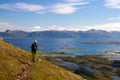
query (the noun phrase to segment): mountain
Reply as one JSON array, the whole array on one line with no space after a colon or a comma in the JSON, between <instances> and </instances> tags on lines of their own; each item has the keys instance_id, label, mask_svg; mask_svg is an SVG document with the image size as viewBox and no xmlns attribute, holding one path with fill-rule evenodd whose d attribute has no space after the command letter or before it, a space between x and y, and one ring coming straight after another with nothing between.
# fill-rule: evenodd
<instances>
[{"instance_id":1,"label":"mountain","mask_svg":"<svg viewBox=\"0 0 120 80\"><path fill-rule=\"evenodd\" d=\"M32 32L27 36L30 37L50 37L54 38L58 37L62 38L60 37L66 37L64 38L69 37L75 37L71 34L73 34L73 32L67 31L57 31L51 30L53 31L44 31L36 32Z\"/></svg>"},{"instance_id":2,"label":"mountain","mask_svg":"<svg viewBox=\"0 0 120 80\"><path fill-rule=\"evenodd\" d=\"M84 80L83 78L73 73L59 67L45 60L41 57L37 59L37 61L33 63L32 61L31 63L31 55L30 53L23 50L8 43L1 40L0 41L0 80Z\"/></svg>"},{"instance_id":3,"label":"mountain","mask_svg":"<svg viewBox=\"0 0 120 80\"><path fill-rule=\"evenodd\" d=\"M27 37L29 33L24 31L17 30L11 31L12 30L7 30L4 32L0 32L0 36L3 37Z\"/></svg>"},{"instance_id":4,"label":"mountain","mask_svg":"<svg viewBox=\"0 0 120 80\"><path fill-rule=\"evenodd\" d=\"M103 31L105 30L98 30L93 29L86 31L82 31L78 33L82 36L80 37L96 37L94 38L99 37L114 37L115 34L111 34L111 32ZM120 32L119 33L120 35ZM120 36L119 35L119 37L120 37Z\"/></svg>"},{"instance_id":5,"label":"mountain","mask_svg":"<svg viewBox=\"0 0 120 80\"><path fill-rule=\"evenodd\" d=\"M82 37L92 38L103 37L114 37L112 38L116 37L120 37L120 32L119 31L115 31L107 32L109 31L100 30L90 29L92 30L84 31L57 31L53 30L47 31L42 31L28 32L16 30L14 31L7 30L4 32L0 32L0 36L3 37L24 37L22 38L31 37L40 37L55 38L72 38L79 37L77 38Z\"/></svg>"}]
</instances>

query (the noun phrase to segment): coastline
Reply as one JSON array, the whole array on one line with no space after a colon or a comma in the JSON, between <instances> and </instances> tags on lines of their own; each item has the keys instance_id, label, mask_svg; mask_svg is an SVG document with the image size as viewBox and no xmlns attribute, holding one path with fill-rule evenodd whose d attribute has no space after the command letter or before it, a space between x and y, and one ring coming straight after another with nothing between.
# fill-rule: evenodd
<instances>
[{"instance_id":1,"label":"coastline","mask_svg":"<svg viewBox=\"0 0 120 80\"><path fill-rule=\"evenodd\" d=\"M78 55L74 54L66 53L60 52L62 53L58 52L52 52L46 53L42 53L41 56L46 57L76 57L80 56L93 55L98 55L104 57L102 58L107 58L109 60L120 60L120 51L107 51L107 52L100 54L101 53L97 54L79 54L81 55L76 54Z\"/></svg>"},{"instance_id":2,"label":"coastline","mask_svg":"<svg viewBox=\"0 0 120 80\"><path fill-rule=\"evenodd\" d=\"M66 53L45 53L41 54L45 59L53 63L54 64L55 64L66 69L79 75L81 75L88 80L105 80L103 79L108 80L120 80L120 75L119 75L120 70L119 66L120 66L119 64L120 56L118 56L120 51L107 51L107 52L100 54L92 54L78 55Z\"/></svg>"},{"instance_id":3,"label":"coastline","mask_svg":"<svg viewBox=\"0 0 120 80\"><path fill-rule=\"evenodd\" d=\"M104 57L108 59L109 60L120 60L120 51L108 51L104 53L103 56Z\"/></svg>"}]
</instances>

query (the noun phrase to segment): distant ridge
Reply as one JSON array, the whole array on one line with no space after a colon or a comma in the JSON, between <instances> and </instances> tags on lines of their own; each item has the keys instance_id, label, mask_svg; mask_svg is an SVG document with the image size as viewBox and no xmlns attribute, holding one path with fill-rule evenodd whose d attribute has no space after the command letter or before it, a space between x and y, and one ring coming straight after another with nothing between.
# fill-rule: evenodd
<instances>
[{"instance_id":1,"label":"distant ridge","mask_svg":"<svg viewBox=\"0 0 120 80\"><path fill-rule=\"evenodd\" d=\"M109 31L100 30L90 29L92 30L84 31L56 31L58 30L54 31L56 30L45 31L41 31L29 32L17 30L11 31L12 30L7 30L4 32L0 32L0 36L3 37L20 37L18 38L23 37L23 38L30 37L40 37L55 38L72 38L79 37L77 38L82 37L94 38L99 37L120 37L120 32L119 31L115 31L107 32Z\"/></svg>"},{"instance_id":2,"label":"distant ridge","mask_svg":"<svg viewBox=\"0 0 120 80\"><path fill-rule=\"evenodd\" d=\"M20 48L13 46L12 45L1 40L0 41L0 80L84 80L83 78L75 74L70 72L55 65L47 61L42 58L38 59L35 63L31 62L31 55L30 53L20 49Z\"/></svg>"}]
</instances>

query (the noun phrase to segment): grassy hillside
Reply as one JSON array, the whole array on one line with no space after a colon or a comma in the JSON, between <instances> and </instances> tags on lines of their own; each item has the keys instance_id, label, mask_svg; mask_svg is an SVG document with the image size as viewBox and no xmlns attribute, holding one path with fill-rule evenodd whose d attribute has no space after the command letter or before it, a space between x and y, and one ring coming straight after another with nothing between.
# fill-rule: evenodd
<instances>
[{"instance_id":1,"label":"grassy hillside","mask_svg":"<svg viewBox=\"0 0 120 80\"><path fill-rule=\"evenodd\" d=\"M83 78L70 72L59 67L43 59L42 58L37 60L35 63L31 62L31 54L25 51L20 49L20 48L13 46L12 45L1 40L0 41L0 80L83 80Z\"/></svg>"}]
</instances>

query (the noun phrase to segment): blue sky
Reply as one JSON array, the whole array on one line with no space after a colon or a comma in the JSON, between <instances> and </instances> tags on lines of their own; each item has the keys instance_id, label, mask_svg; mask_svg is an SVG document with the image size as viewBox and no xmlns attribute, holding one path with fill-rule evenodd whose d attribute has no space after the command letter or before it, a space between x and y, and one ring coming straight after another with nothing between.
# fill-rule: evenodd
<instances>
[{"instance_id":1,"label":"blue sky","mask_svg":"<svg viewBox=\"0 0 120 80\"><path fill-rule=\"evenodd\" d=\"M91 29L101 30L114 31L120 31L120 0L1 0L0 3L0 31L5 31L6 29L15 30L35 31L48 30L72 30L76 31L83 30L83 31Z\"/></svg>"}]
</instances>

